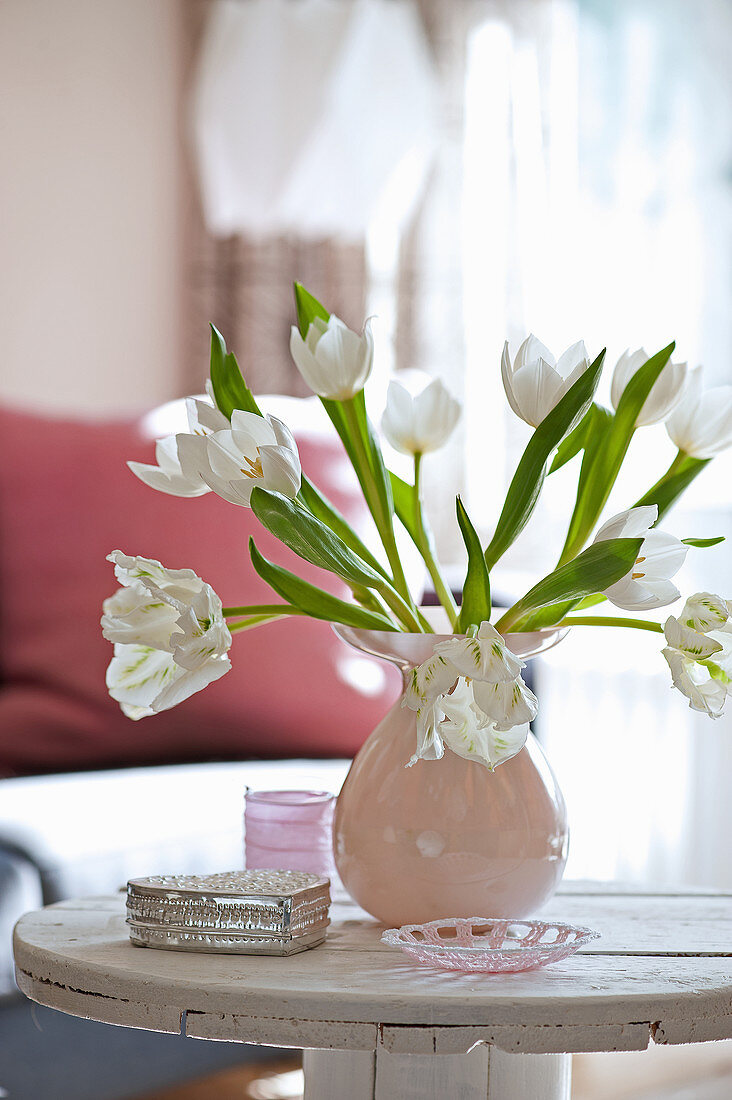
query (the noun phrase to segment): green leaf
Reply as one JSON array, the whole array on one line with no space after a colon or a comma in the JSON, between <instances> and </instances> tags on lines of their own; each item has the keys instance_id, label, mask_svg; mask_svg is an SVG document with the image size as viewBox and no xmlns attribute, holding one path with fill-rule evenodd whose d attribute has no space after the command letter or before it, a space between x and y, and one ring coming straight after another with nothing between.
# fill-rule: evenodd
<instances>
[{"instance_id":1,"label":"green leaf","mask_svg":"<svg viewBox=\"0 0 732 1100\"><path fill-rule=\"evenodd\" d=\"M585 371L537 428L530 439L513 477L494 536L485 552L486 567L489 571L516 539L530 518L539 496L546 473L546 465L550 454L585 413L593 397L600 377L605 353L604 349L590 367Z\"/></svg>"},{"instance_id":2,"label":"green leaf","mask_svg":"<svg viewBox=\"0 0 732 1100\"><path fill-rule=\"evenodd\" d=\"M549 474L553 473L570 461L581 451L586 449L597 436L597 432L603 432L612 417L612 413L607 409L594 403L580 422L564 439L559 446L549 469Z\"/></svg>"},{"instance_id":3,"label":"green leaf","mask_svg":"<svg viewBox=\"0 0 732 1100\"><path fill-rule=\"evenodd\" d=\"M310 480L303 476L301 487L301 496L304 503L311 512L324 523L351 549L363 560L388 579L388 575L383 567L358 536L345 518L319 489Z\"/></svg>"},{"instance_id":4,"label":"green leaf","mask_svg":"<svg viewBox=\"0 0 732 1100\"><path fill-rule=\"evenodd\" d=\"M533 631L552 626L559 622L572 612L585 609L604 602L607 598L602 594L594 594L579 600L565 601L547 606L529 614L516 623L512 629L519 631Z\"/></svg>"},{"instance_id":5,"label":"green leaf","mask_svg":"<svg viewBox=\"0 0 732 1100\"><path fill-rule=\"evenodd\" d=\"M708 548L719 544L725 541L725 536L718 536L716 537L702 539L696 538L687 538L680 540L684 543L690 546L698 548Z\"/></svg>"},{"instance_id":6,"label":"green leaf","mask_svg":"<svg viewBox=\"0 0 732 1100\"><path fill-rule=\"evenodd\" d=\"M581 602L577 600L569 600L543 607L526 615L512 625L511 630L517 632L527 632L540 630L555 625L573 611L577 609Z\"/></svg>"},{"instance_id":7,"label":"green leaf","mask_svg":"<svg viewBox=\"0 0 732 1100\"><path fill-rule=\"evenodd\" d=\"M636 502L635 507L655 504L658 508L658 517L656 524L666 515L676 501L712 459L701 459L685 455L679 461L675 461L672 467L673 472L668 472L645 494Z\"/></svg>"},{"instance_id":8,"label":"green leaf","mask_svg":"<svg viewBox=\"0 0 732 1100\"><path fill-rule=\"evenodd\" d=\"M343 405L339 400L320 397L321 403L334 426L355 472L365 499L369 504L369 486L368 471L363 468L363 464L359 455ZM370 468L371 464L367 448L366 459ZM359 435L361 434L359 426Z\"/></svg>"},{"instance_id":9,"label":"green leaf","mask_svg":"<svg viewBox=\"0 0 732 1100\"><path fill-rule=\"evenodd\" d=\"M418 529L415 508L414 487L392 472L389 473L395 512L398 518L410 536L413 542L418 546Z\"/></svg>"},{"instance_id":10,"label":"green leaf","mask_svg":"<svg viewBox=\"0 0 732 1100\"><path fill-rule=\"evenodd\" d=\"M575 601L603 591L627 574L636 561L643 539L609 539L595 543L573 560L558 568L532 588L509 612L512 622L518 622L531 611L564 601Z\"/></svg>"},{"instance_id":11,"label":"green leaf","mask_svg":"<svg viewBox=\"0 0 732 1100\"><path fill-rule=\"evenodd\" d=\"M302 338L305 339L310 325L314 319L319 318L327 323L330 317L329 313L319 301L298 282L295 282L294 287L295 300L297 313L298 325Z\"/></svg>"},{"instance_id":12,"label":"green leaf","mask_svg":"<svg viewBox=\"0 0 732 1100\"><path fill-rule=\"evenodd\" d=\"M465 633L472 624L478 625L484 621L489 621L491 612L491 599L490 580L479 537L470 519L459 495L456 498L457 518L466 548L468 556L467 572L463 588L462 603L457 624L457 633Z\"/></svg>"},{"instance_id":13,"label":"green leaf","mask_svg":"<svg viewBox=\"0 0 732 1100\"><path fill-rule=\"evenodd\" d=\"M262 415L254 397L243 377L235 356L227 351L225 342L220 332L211 324L210 376L216 405L225 416L230 419L233 411L237 409Z\"/></svg>"},{"instance_id":14,"label":"green leaf","mask_svg":"<svg viewBox=\"0 0 732 1100\"><path fill-rule=\"evenodd\" d=\"M362 390L352 398L362 439L367 452L379 499L384 516L391 517L394 513L394 504L392 495L390 478L387 473L378 436L368 417L365 402L365 394Z\"/></svg>"},{"instance_id":15,"label":"green leaf","mask_svg":"<svg viewBox=\"0 0 732 1100\"><path fill-rule=\"evenodd\" d=\"M328 527L300 504L277 492L255 487L251 495L252 510L263 526L301 558L340 577L348 583L381 589L386 584L384 577L359 557Z\"/></svg>"},{"instance_id":16,"label":"green leaf","mask_svg":"<svg viewBox=\"0 0 732 1100\"><path fill-rule=\"evenodd\" d=\"M604 594L599 593L590 595L580 600L567 601L549 606L531 614L524 619L513 629L529 631L537 630L556 624L572 612L586 609L604 602L606 598Z\"/></svg>"},{"instance_id":17,"label":"green leaf","mask_svg":"<svg viewBox=\"0 0 732 1100\"><path fill-rule=\"evenodd\" d=\"M361 628L394 631L395 625L387 618L346 602L320 589L280 566L276 565L261 555L252 539L249 540L250 553L255 570L279 595L311 617Z\"/></svg>"},{"instance_id":18,"label":"green leaf","mask_svg":"<svg viewBox=\"0 0 732 1100\"><path fill-rule=\"evenodd\" d=\"M676 344L672 343L650 358L631 378L624 390L615 413L601 438L594 446L590 457L586 451L576 502L564 548L560 559L562 563L574 557L589 538L616 481L635 430L638 416L654 384L669 361Z\"/></svg>"},{"instance_id":19,"label":"green leaf","mask_svg":"<svg viewBox=\"0 0 732 1100\"><path fill-rule=\"evenodd\" d=\"M298 608L290 606L289 608L284 608L282 613L276 614L272 613L253 616L239 620L231 626L232 632L237 633L243 632L261 625L266 625L299 614Z\"/></svg>"}]
</instances>

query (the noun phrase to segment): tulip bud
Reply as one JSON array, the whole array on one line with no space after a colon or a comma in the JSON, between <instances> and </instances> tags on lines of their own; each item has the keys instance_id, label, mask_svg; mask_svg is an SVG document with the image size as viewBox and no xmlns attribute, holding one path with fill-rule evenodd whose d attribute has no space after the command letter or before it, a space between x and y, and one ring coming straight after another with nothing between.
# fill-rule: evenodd
<instances>
[{"instance_id":1,"label":"tulip bud","mask_svg":"<svg viewBox=\"0 0 732 1100\"><path fill-rule=\"evenodd\" d=\"M310 324L304 341L298 328L293 326L291 331L290 350L296 365L309 387L322 398L344 400L350 399L362 390L371 371L373 363L373 340L368 320L359 336L332 314L327 322L317 317Z\"/></svg>"},{"instance_id":2,"label":"tulip bud","mask_svg":"<svg viewBox=\"0 0 732 1100\"><path fill-rule=\"evenodd\" d=\"M584 342L579 341L566 350L557 361L549 350L535 336L530 335L521 345L512 364L510 358L507 341L504 347L501 366L504 388L510 405L516 415L535 428L540 424L590 365Z\"/></svg>"},{"instance_id":3,"label":"tulip bud","mask_svg":"<svg viewBox=\"0 0 732 1100\"><path fill-rule=\"evenodd\" d=\"M414 396L396 380L389 383L386 408L382 420L382 428L388 442L397 450L406 454L425 454L438 449L447 441L458 421L462 407L449 393L439 379L435 379L420 393Z\"/></svg>"}]
</instances>

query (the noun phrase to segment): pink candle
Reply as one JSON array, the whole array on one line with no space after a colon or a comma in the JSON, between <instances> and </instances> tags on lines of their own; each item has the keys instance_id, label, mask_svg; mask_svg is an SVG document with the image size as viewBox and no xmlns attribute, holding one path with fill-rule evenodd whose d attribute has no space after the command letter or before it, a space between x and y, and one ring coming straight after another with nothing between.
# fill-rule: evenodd
<instances>
[{"instance_id":1,"label":"pink candle","mask_svg":"<svg viewBox=\"0 0 732 1100\"><path fill-rule=\"evenodd\" d=\"M336 798L330 792L299 790L265 791L247 790L245 798L245 863L247 869L271 868L308 871L332 878L334 871L332 843L332 824Z\"/></svg>"}]
</instances>

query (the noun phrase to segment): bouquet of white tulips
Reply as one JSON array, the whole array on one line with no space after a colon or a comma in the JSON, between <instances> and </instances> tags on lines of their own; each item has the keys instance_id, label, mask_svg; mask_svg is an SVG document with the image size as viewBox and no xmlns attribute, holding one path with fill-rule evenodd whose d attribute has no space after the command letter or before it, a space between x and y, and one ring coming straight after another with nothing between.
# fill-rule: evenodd
<instances>
[{"instance_id":1,"label":"bouquet of white tulips","mask_svg":"<svg viewBox=\"0 0 732 1100\"><path fill-rule=\"evenodd\" d=\"M443 578L423 509L420 474L423 455L444 445L460 417L460 407L437 379L415 398L395 380L390 385L381 430L394 448L413 457L414 478L410 483L386 469L378 434L367 415L364 391L372 366L373 343L368 321L357 335L296 284L297 326L292 328L290 350L301 375L321 401L351 461L381 545L371 549L302 470L296 443L286 424L262 412L218 330L212 328L209 400L187 399L189 431L157 441L156 465L128 464L139 478L158 491L191 498L213 491L234 505L251 508L258 521L300 558L336 576L350 591L350 599L340 598L265 558L251 539L252 566L275 593L271 604L224 607L214 591L190 569L169 569L150 559L110 553L121 588L104 604L103 633L116 646L107 679L110 692L132 719L169 708L229 671L232 634L291 616L304 616L379 631L433 631L408 586L394 528L401 523L421 555L456 638L436 644L433 656L414 672L404 703L419 714L417 756L439 759L449 730L489 731L493 737L485 756L491 766L519 750L538 703L519 675L522 664L503 643L505 634L556 626L633 627L665 634L664 652L674 683L694 708L717 718L732 687L732 605L716 594L696 593L664 626L640 615L675 602L680 595L672 580L690 548L713 546L722 539L679 539L656 526L713 456L732 443L732 387L703 390L701 371L671 361L673 343L649 358L643 350L621 356L612 377L612 410L593 401L603 367L604 351L591 361L581 341L556 360L541 342L529 335L512 361L506 344L500 367L511 410L534 429L515 471L488 545L484 547L459 495L455 514L466 549L467 568L459 602ZM491 606L491 573L532 517L545 479L576 457L579 481L567 533L556 567L498 616ZM666 473L626 511L599 524L636 430L662 420L678 450ZM631 619L586 613L605 600L635 614Z\"/></svg>"}]
</instances>

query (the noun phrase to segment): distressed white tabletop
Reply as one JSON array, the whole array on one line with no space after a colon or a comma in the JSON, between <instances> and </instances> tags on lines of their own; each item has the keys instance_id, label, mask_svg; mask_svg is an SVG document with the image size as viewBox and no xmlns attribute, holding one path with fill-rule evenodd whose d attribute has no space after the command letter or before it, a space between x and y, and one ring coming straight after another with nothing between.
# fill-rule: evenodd
<instances>
[{"instance_id":1,"label":"distressed white tabletop","mask_svg":"<svg viewBox=\"0 0 732 1100\"><path fill-rule=\"evenodd\" d=\"M478 1037L510 1051L543 1052L638 1049L646 1046L650 1037L659 1042L689 1042L732 1037L732 895L561 893L545 911L549 916L591 926L603 934L580 954L542 970L493 976L433 970L412 964L403 953L379 944L381 926L368 919L333 920L324 946L289 958L198 954L141 949L130 946L124 919L124 896L69 901L24 916L15 930L15 952L18 984L29 997L43 1004L97 1020L206 1037L371 1050L378 1036L392 1049L415 1053L436 1049L465 1052Z\"/></svg>"},{"instance_id":2,"label":"distressed white tabletop","mask_svg":"<svg viewBox=\"0 0 732 1100\"><path fill-rule=\"evenodd\" d=\"M380 945L381 926L353 910L336 911L324 946L288 958L185 953L135 948L128 941L123 895L66 902L23 916L15 931L16 976L22 992L39 1003L93 1020L197 1037L310 1048L403 1055L463 1055L480 1042L509 1053L537 1054L644 1049L650 1042L683 1043L732 1038L732 895L612 892L597 886L568 887L544 910L546 915L595 928L603 935L577 955L542 970L493 976L443 971L418 966L397 950Z\"/></svg>"}]
</instances>

